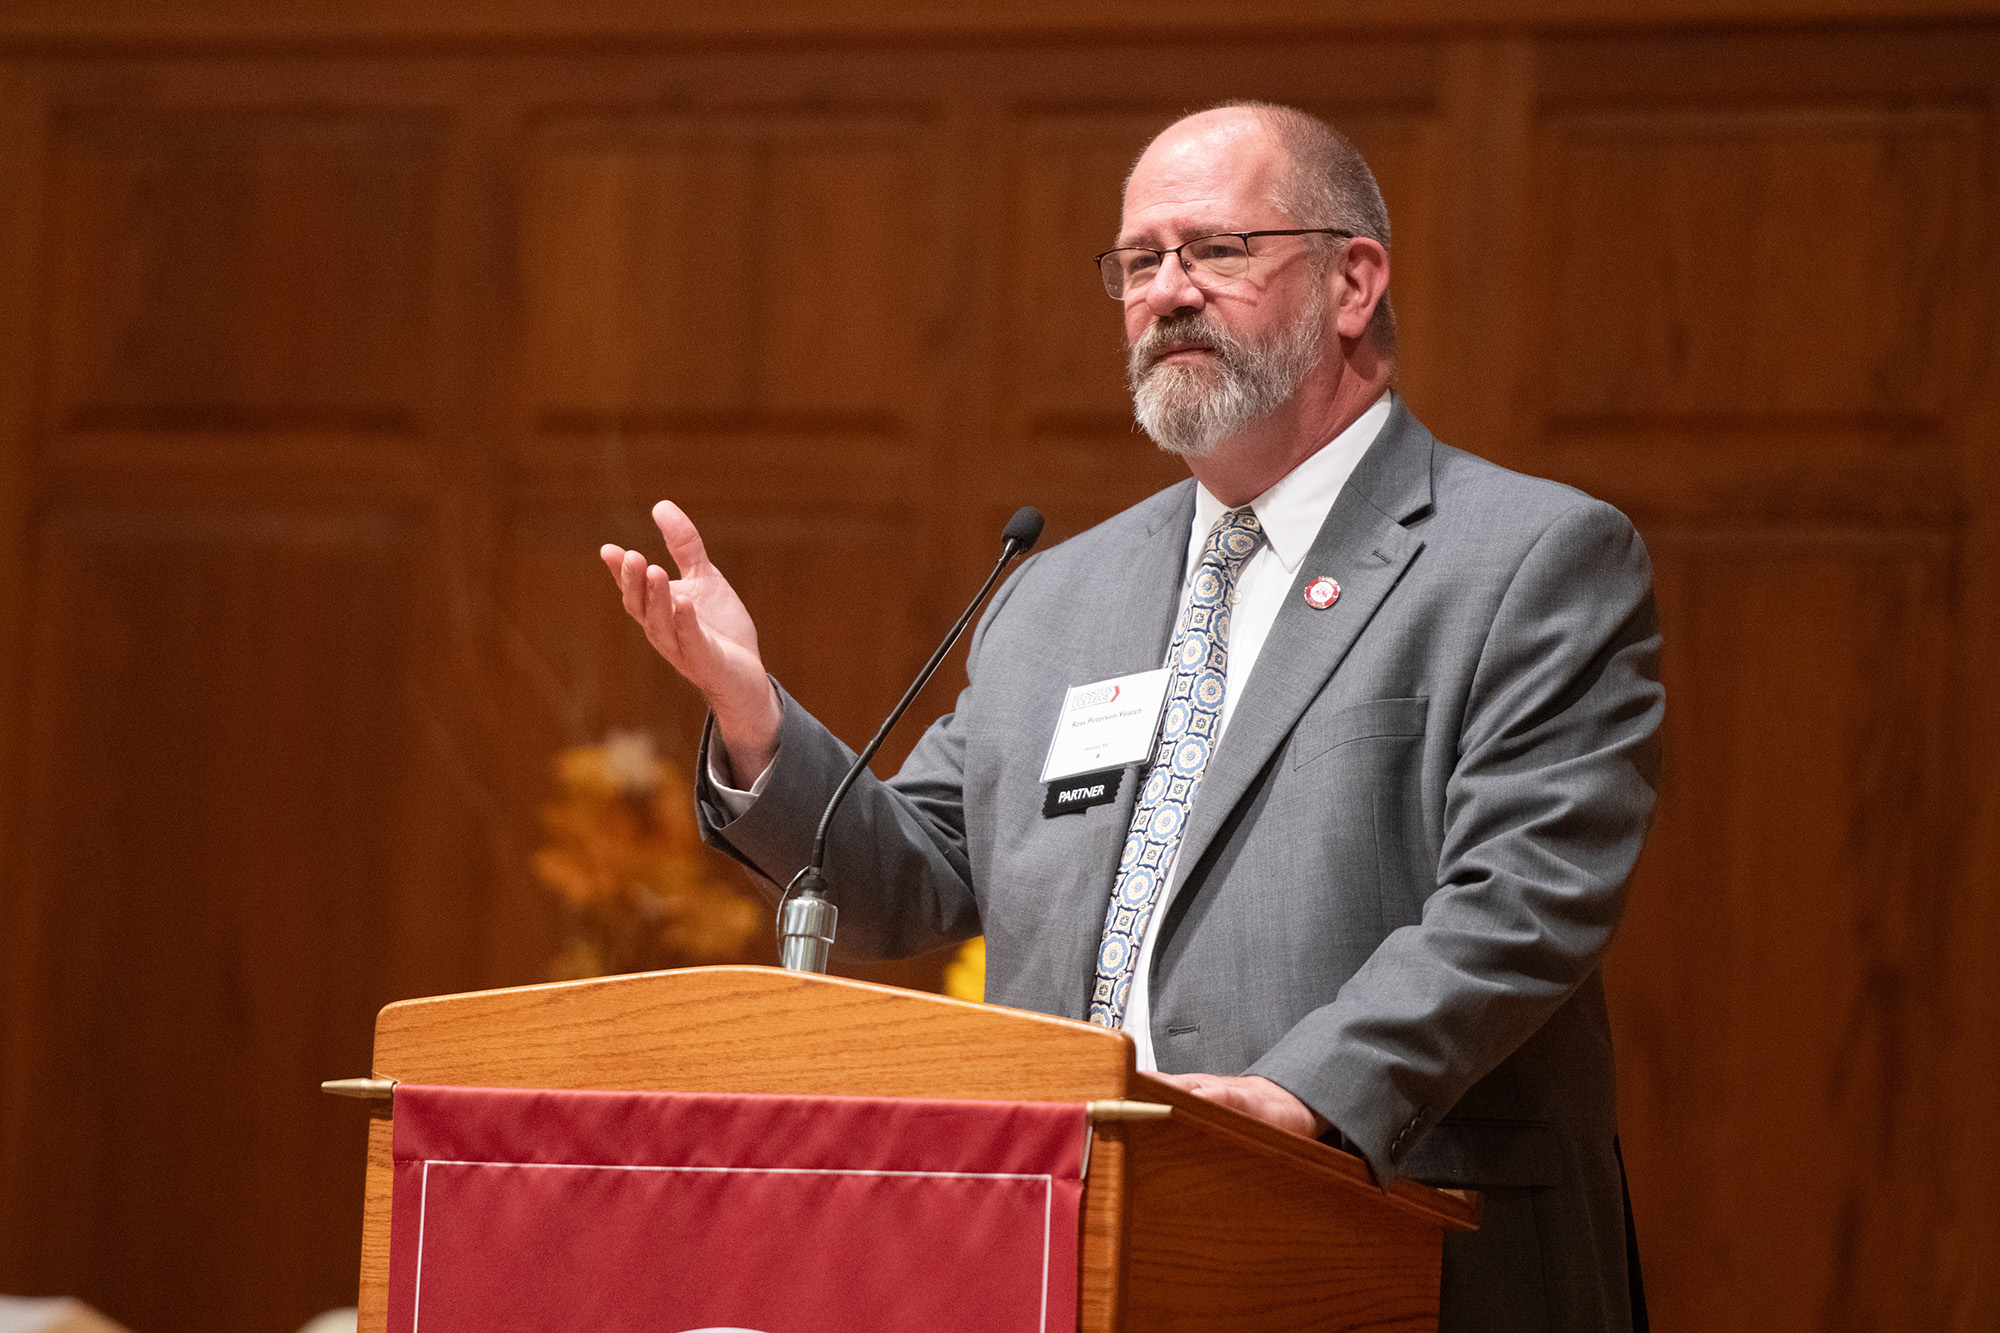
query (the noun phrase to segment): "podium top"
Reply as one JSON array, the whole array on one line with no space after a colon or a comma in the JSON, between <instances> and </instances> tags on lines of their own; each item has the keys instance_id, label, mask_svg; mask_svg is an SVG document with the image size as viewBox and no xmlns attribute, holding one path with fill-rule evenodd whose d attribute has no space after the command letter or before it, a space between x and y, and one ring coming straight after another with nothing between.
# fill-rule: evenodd
<instances>
[{"instance_id":1,"label":"podium top","mask_svg":"<svg viewBox=\"0 0 2000 1333\"><path fill-rule=\"evenodd\" d=\"M442 996L390 1004L377 1017L375 1075L405 1081L482 1086L952 1098L1029 1101L1085 1101L1125 1097L1135 1069L1133 1041L1125 1034L1077 1022L863 982L762 967L725 965Z\"/></svg>"},{"instance_id":2,"label":"podium top","mask_svg":"<svg viewBox=\"0 0 2000 1333\"><path fill-rule=\"evenodd\" d=\"M377 1017L374 1076L408 1082L472 1086L1081 1102L1129 1099L1168 1104L1181 1124L1266 1156L1277 1156L1343 1187L1377 1193L1360 1159L1226 1109L1136 1070L1133 1041L1126 1034L1070 1020L840 978L761 967L724 965L433 997L390 1004ZM1403 1181L1386 1201L1454 1229L1476 1225L1479 1205L1467 1197Z\"/></svg>"}]
</instances>

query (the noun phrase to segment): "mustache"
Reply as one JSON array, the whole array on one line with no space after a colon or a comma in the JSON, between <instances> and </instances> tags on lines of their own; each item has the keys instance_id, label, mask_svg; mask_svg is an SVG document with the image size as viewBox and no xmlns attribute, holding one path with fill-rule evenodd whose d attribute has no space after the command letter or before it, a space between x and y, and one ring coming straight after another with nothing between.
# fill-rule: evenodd
<instances>
[{"instance_id":1,"label":"mustache","mask_svg":"<svg viewBox=\"0 0 2000 1333\"><path fill-rule=\"evenodd\" d=\"M1203 315L1185 314L1164 317L1151 326L1130 347L1131 370L1138 373L1148 371L1169 351L1199 348L1215 352L1228 364L1233 364L1240 350L1236 340L1226 332L1209 324Z\"/></svg>"}]
</instances>

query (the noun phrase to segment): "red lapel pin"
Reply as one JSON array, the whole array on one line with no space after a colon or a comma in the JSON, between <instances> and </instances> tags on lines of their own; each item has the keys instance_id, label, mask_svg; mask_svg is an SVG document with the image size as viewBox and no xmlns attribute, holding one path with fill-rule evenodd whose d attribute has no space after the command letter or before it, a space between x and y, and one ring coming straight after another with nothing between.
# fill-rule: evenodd
<instances>
[{"instance_id":1,"label":"red lapel pin","mask_svg":"<svg viewBox=\"0 0 2000 1333\"><path fill-rule=\"evenodd\" d=\"M1341 590L1339 585L1333 578L1321 576L1309 583L1304 592L1304 598L1308 605L1317 610L1327 609L1338 600Z\"/></svg>"}]
</instances>

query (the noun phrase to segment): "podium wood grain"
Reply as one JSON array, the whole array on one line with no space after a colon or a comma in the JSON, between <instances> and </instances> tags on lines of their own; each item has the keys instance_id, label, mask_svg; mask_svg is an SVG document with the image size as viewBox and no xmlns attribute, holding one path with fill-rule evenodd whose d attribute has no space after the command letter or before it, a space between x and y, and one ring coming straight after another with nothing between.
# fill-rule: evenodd
<instances>
[{"instance_id":1,"label":"podium wood grain","mask_svg":"<svg viewBox=\"0 0 2000 1333\"><path fill-rule=\"evenodd\" d=\"M751 967L722 966L405 1001L383 1009L377 1023L373 1074L406 1082L480 1086L1085 1102L1128 1097L1174 1105L1171 1120L1094 1125L1081 1228L1078 1328L1085 1333L1201 1327L1208 1330L1421 1329L1435 1327L1440 1229L1476 1226L1477 1201L1407 1183L1383 1195L1355 1158L1216 1106L1135 1070L1130 1038L1082 1023L864 983ZM359 1306L362 1333L386 1329L392 1119L371 1121Z\"/></svg>"}]
</instances>

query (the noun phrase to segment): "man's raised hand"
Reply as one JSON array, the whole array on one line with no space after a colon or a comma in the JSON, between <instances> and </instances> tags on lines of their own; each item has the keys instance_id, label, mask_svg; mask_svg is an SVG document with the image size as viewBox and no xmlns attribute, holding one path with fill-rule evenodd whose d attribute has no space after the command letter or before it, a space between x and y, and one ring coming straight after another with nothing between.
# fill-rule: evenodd
<instances>
[{"instance_id":1,"label":"man's raised hand","mask_svg":"<svg viewBox=\"0 0 2000 1333\"><path fill-rule=\"evenodd\" d=\"M637 621L656 650L708 699L736 786L749 786L775 755L781 712L777 696L761 661L754 623L733 589L709 560L698 530L678 506L663 500L651 511L680 577L676 579L638 553L607 543L599 552L620 588L625 609Z\"/></svg>"}]
</instances>

